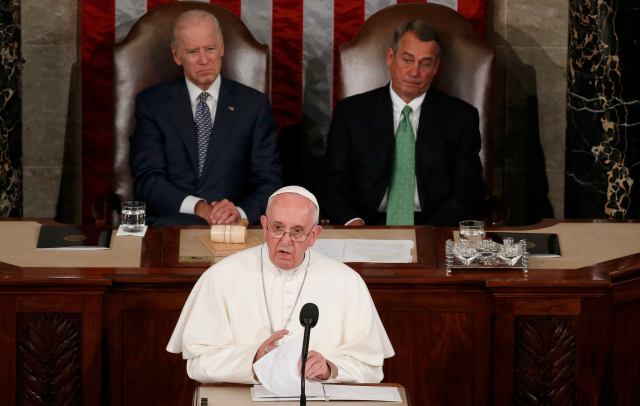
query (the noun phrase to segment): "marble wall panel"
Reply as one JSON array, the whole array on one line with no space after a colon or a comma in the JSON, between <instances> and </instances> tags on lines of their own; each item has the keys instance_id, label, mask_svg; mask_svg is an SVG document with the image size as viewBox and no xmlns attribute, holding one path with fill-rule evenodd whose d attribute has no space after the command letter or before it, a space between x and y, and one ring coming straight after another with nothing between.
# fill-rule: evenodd
<instances>
[{"instance_id":1,"label":"marble wall panel","mask_svg":"<svg viewBox=\"0 0 640 406\"><path fill-rule=\"evenodd\" d=\"M534 2L526 0L498 0L490 4L489 12L487 41L496 48L496 136L502 139L501 145L496 145L496 157L498 165L502 159L503 190L501 195L511 210L510 224L527 224L534 223L545 217L562 217L564 202L564 176L561 175L564 167L565 95L566 86L567 4L553 0Z\"/></svg>"},{"instance_id":2,"label":"marble wall panel","mask_svg":"<svg viewBox=\"0 0 640 406\"><path fill-rule=\"evenodd\" d=\"M23 77L23 95L26 99L24 113L30 115L41 111L62 113L67 116L68 97L70 89L71 69L76 61L77 51L76 45L38 45L22 44L24 62Z\"/></svg>"},{"instance_id":3,"label":"marble wall panel","mask_svg":"<svg viewBox=\"0 0 640 406\"><path fill-rule=\"evenodd\" d=\"M486 40L489 43L496 47L504 45L507 31L507 0L494 0L487 2Z\"/></svg>"},{"instance_id":4,"label":"marble wall panel","mask_svg":"<svg viewBox=\"0 0 640 406\"><path fill-rule=\"evenodd\" d=\"M31 166L24 168L24 215L28 217L33 216L49 218L53 218L56 213L56 205L60 182L62 167L43 167Z\"/></svg>"},{"instance_id":5,"label":"marble wall panel","mask_svg":"<svg viewBox=\"0 0 640 406\"><path fill-rule=\"evenodd\" d=\"M78 8L79 0L57 0L53 1L33 0L21 0L23 15L29 18L23 18L22 22L22 26L24 33L22 40L24 44L69 45L77 42L78 12Z\"/></svg>"},{"instance_id":6,"label":"marble wall panel","mask_svg":"<svg viewBox=\"0 0 640 406\"><path fill-rule=\"evenodd\" d=\"M63 155L66 118L65 116L56 111L38 111L37 114L25 111L23 122L23 132L31 136L25 138L23 142L24 148L23 157L26 167L34 166L57 167L61 166Z\"/></svg>"},{"instance_id":7,"label":"marble wall panel","mask_svg":"<svg viewBox=\"0 0 640 406\"><path fill-rule=\"evenodd\" d=\"M525 60L521 54L528 59L531 54L541 50L523 49L512 49L506 54L505 85L505 138L504 142L505 164L505 200L512 210L512 222L518 224L528 224L535 223L546 217L553 217L554 213L548 198L548 180L546 169L544 148L542 144L540 120L539 77L538 71L545 62L537 61L538 65L532 65L531 61Z\"/></svg>"},{"instance_id":8,"label":"marble wall panel","mask_svg":"<svg viewBox=\"0 0 640 406\"><path fill-rule=\"evenodd\" d=\"M22 153L21 134L22 123L20 119L21 103L21 56L20 47L21 41L20 18L20 5L19 0L4 1L0 10L0 60L2 68L0 70L0 217L17 216L22 215L22 201L23 177L21 157Z\"/></svg>"},{"instance_id":9,"label":"marble wall panel","mask_svg":"<svg viewBox=\"0 0 640 406\"><path fill-rule=\"evenodd\" d=\"M638 46L640 10L628 2L620 0L605 0L597 2L571 1L570 38L570 49L568 69L568 126L567 130L566 215L574 217L626 219L631 218L640 218L640 189L637 184L640 177L640 50Z\"/></svg>"},{"instance_id":10,"label":"marble wall panel","mask_svg":"<svg viewBox=\"0 0 640 406\"><path fill-rule=\"evenodd\" d=\"M507 0L506 24L506 38L511 47L566 47L567 39L568 2L564 1L552 0Z\"/></svg>"},{"instance_id":11,"label":"marble wall panel","mask_svg":"<svg viewBox=\"0 0 640 406\"><path fill-rule=\"evenodd\" d=\"M75 59L76 51L75 47L67 46L24 45L23 96L24 94L23 113L25 126L24 131L24 140L25 150L24 154L25 166L58 166L62 165L63 148L66 129L71 71Z\"/></svg>"},{"instance_id":12,"label":"marble wall panel","mask_svg":"<svg viewBox=\"0 0 640 406\"><path fill-rule=\"evenodd\" d=\"M557 85L566 83L566 48L519 48L517 51L522 61L526 64L534 67L536 74L536 86L539 138L543 153L545 174L549 185L548 197L553 209L554 215L561 218L564 211L564 174L565 136L566 126L565 122L566 108L566 87Z\"/></svg>"},{"instance_id":13,"label":"marble wall panel","mask_svg":"<svg viewBox=\"0 0 640 406\"><path fill-rule=\"evenodd\" d=\"M25 179L25 195L24 212L25 216L52 217L56 214L56 206L59 200L62 174L77 173L69 178L73 180L81 174L79 159L69 161L68 156L77 156L81 153L80 138L79 114L74 114L74 108L79 112L80 102L69 96L79 92L80 82L75 66L78 59L78 0L61 0L54 2L34 0L22 0L23 35L22 45L25 62L23 74L23 116L25 124L23 132ZM67 184L66 189L77 190L76 186ZM68 204L73 207L73 197ZM30 198L38 199L31 203Z\"/></svg>"}]
</instances>

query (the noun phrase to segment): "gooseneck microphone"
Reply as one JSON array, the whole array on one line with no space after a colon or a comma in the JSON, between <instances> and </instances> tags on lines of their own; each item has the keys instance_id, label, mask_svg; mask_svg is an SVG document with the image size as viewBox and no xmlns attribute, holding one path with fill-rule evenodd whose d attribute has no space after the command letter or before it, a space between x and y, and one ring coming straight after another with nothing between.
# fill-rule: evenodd
<instances>
[{"instance_id":1,"label":"gooseneck microphone","mask_svg":"<svg viewBox=\"0 0 640 406\"><path fill-rule=\"evenodd\" d=\"M300 406L306 406L305 383L305 370L311 329L317 324L319 313L318 307L313 303L306 303L302 308L300 314L300 322L304 329L304 333L301 360L301 368L300 372L301 378L301 383Z\"/></svg>"}]
</instances>

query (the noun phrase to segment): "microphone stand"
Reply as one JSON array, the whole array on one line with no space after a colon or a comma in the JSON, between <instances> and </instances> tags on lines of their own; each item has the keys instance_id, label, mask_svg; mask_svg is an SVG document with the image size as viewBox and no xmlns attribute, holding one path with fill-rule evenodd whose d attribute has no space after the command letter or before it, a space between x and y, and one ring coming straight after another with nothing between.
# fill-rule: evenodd
<instances>
[{"instance_id":1,"label":"microphone stand","mask_svg":"<svg viewBox=\"0 0 640 406\"><path fill-rule=\"evenodd\" d=\"M300 406L306 406L305 379L305 374L309 343L311 329L317 325L319 313L318 307L312 303L306 303L302 308L300 314L300 322L304 329L304 333L301 357L301 371L300 369L301 380Z\"/></svg>"},{"instance_id":2,"label":"microphone stand","mask_svg":"<svg viewBox=\"0 0 640 406\"><path fill-rule=\"evenodd\" d=\"M304 323L305 330L304 328L303 344L301 358L301 387L300 402L300 406L306 406L305 380L305 368L307 359L309 342L311 327L311 320L305 318Z\"/></svg>"}]
</instances>

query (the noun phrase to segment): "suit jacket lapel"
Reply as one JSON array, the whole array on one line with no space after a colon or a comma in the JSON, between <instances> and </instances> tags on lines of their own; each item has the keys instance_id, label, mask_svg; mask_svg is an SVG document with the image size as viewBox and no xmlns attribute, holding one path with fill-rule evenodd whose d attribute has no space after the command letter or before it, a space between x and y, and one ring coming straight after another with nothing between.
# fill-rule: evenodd
<instances>
[{"instance_id":1,"label":"suit jacket lapel","mask_svg":"<svg viewBox=\"0 0 640 406\"><path fill-rule=\"evenodd\" d=\"M435 155L438 151L443 136L439 122L448 118L441 116L438 112L439 108L437 98L437 92L429 89L423 102L421 109L418 132L416 142L416 173L420 202L424 206L422 194L424 191L421 185L427 177L433 163Z\"/></svg>"},{"instance_id":2,"label":"suit jacket lapel","mask_svg":"<svg viewBox=\"0 0 640 406\"><path fill-rule=\"evenodd\" d=\"M384 181L378 182L374 193L374 197L376 201L376 207L380 202L390 184L393 168L393 164L395 145L395 131L393 117L393 106L389 89L390 83L385 86L375 93L376 97L373 101L371 112L371 126L370 134L375 134L375 139L371 139L372 143L379 144L379 148L375 148L376 153L372 154L378 157L374 161L378 169L380 176Z\"/></svg>"},{"instance_id":3,"label":"suit jacket lapel","mask_svg":"<svg viewBox=\"0 0 640 406\"><path fill-rule=\"evenodd\" d=\"M166 106L178 134L184 143L192 164L194 172L197 176L198 170L197 151L196 132L191 103L186 85L185 79L182 78L175 81L173 86L169 91L169 96L166 102Z\"/></svg>"},{"instance_id":4,"label":"suit jacket lapel","mask_svg":"<svg viewBox=\"0 0 640 406\"><path fill-rule=\"evenodd\" d=\"M381 139L377 140L383 143L386 151L392 155L395 136L395 130L393 120L393 107L389 90L389 84L381 89L374 106L375 110L372 112L374 129L380 129Z\"/></svg>"},{"instance_id":5,"label":"suit jacket lapel","mask_svg":"<svg viewBox=\"0 0 640 406\"><path fill-rule=\"evenodd\" d=\"M229 140L232 136L232 130L236 115L236 97L230 84L224 77L221 77L221 82L219 95L213 124L213 128L209 146L208 158L205 164L201 181L204 181L209 173L215 173L216 171L211 169L215 165L218 160L211 158L215 156L224 156L226 148L230 145Z\"/></svg>"}]
</instances>

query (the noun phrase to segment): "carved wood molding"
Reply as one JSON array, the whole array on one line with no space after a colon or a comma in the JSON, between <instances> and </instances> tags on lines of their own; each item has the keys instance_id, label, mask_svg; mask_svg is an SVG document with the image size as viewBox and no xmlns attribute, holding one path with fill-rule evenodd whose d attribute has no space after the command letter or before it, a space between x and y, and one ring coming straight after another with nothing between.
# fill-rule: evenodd
<instances>
[{"instance_id":1,"label":"carved wood molding","mask_svg":"<svg viewBox=\"0 0 640 406\"><path fill-rule=\"evenodd\" d=\"M571 320L550 316L537 316L535 317L517 317L515 326L516 333L514 392L514 404L523 405L569 405L576 404L576 344L574 327Z\"/></svg>"},{"instance_id":2,"label":"carved wood molding","mask_svg":"<svg viewBox=\"0 0 640 406\"><path fill-rule=\"evenodd\" d=\"M16 405L79 405L81 401L81 344L80 337L81 323L79 315L71 314L22 314L17 317Z\"/></svg>"}]
</instances>

